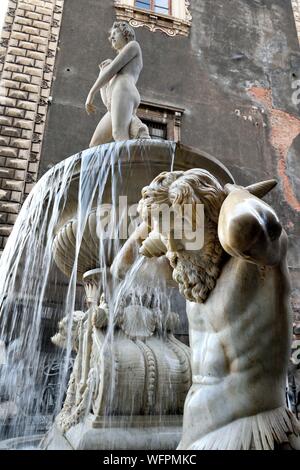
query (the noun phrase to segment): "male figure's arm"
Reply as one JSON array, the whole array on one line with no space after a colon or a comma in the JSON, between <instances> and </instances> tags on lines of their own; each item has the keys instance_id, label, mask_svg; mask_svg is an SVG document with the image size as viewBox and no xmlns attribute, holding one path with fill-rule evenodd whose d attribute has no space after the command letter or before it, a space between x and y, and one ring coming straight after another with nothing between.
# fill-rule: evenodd
<instances>
[{"instance_id":1,"label":"male figure's arm","mask_svg":"<svg viewBox=\"0 0 300 470\"><path fill-rule=\"evenodd\" d=\"M267 265L276 265L281 261L283 256L286 251L287 237L274 210L261 200L251 194L245 189L237 187L231 186L229 194L224 202L220 212L218 227L218 233L221 244L226 252L235 257L239 257L256 264Z\"/></svg>"},{"instance_id":2,"label":"male figure's arm","mask_svg":"<svg viewBox=\"0 0 300 470\"><path fill-rule=\"evenodd\" d=\"M172 278L172 269L167 258L163 255L167 251L160 240L155 245L155 241L151 240L149 248L149 241L148 244L148 249L143 243L146 239L149 240L150 229L146 223L141 223L126 242L116 257L111 267L111 271L114 277L119 278L124 278L137 259L141 259L141 256L144 255L142 264L139 269L137 276L137 278L141 283L162 281L167 283L169 286L176 287L177 285Z\"/></svg>"},{"instance_id":3,"label":"male figure's arm","mask_svg":"<svg viewBox=\"0 0 300 470\"><path fill-rule=\"evenodd\" d=\"M116 74L122 70L124 66L137 56L140 50L139 44L135 41L130 41L120 52L115 58L103 71L99 76L89 93L86 103L86 109L88 113L92 112L92 104L94 99L97 92L113 78Z\"/></svg>"}]
</instances>

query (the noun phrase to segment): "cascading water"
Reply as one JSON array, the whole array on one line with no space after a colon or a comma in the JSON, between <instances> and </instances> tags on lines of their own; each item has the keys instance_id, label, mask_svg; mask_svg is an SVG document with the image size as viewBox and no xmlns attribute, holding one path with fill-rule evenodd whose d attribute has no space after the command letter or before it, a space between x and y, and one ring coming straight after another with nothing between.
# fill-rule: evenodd
<instances>
[{"instance_id":1,"label":"cascading water","mask_svg":"<svg viewBox=\"0 0 300 470\"><path fill-rule=\"evenodd\" d=\"M136 167L146 183L154 177L148 143L129 141L125 143L113 143L87 150L67 159L54 167L41 178L25 202L0 260L0 303L1 307L0 326L0 339L5 343L7 351L6 364L1 365L0 386L1 393L0 414L0 440L45 433L61 409L65 398L73 358L73 313L76 307L84 311L84 303L80 285L88 269L98 269L98 287L104 295L108 313L102 351L109 359L111 370L103 414L103 427L110 427L113 415L119 415L125 408L124 422L138 411L130 390L122 392L122 404L116 399L118 383L116 376L114 357L115 351L116 324L120 320L129 337L136 335L138 341L144 334L143 329L157 330L159 335L166 335L166 319L171 310L169 293L164 285L141 286L136 283L142 259L135 263L125 280L121 282L110 277L108 269L124 240L120 240L120 229L129 213L120 211L120 196L126 196L136 184L139 190L133 192L137 203L141 181L135 182ZM50 306L52 324L63 317L67 318L67 331L65 348L57 350L55 354L56 380L52 387L52 401L45 410L45 381L41 374L42 365L48 356L42 350L45 332L44 321ZM95 370L84 369L82 361L87 360L88 366L91 347L88 343L81 345L83 353L80 364L82 395L76 398L80 405L84 402L82 418L90 412L95 391ZM74 214L63 229L61 238L67 247L72 247L73 252L62 250L58 235L62 214L69 214L69 197L75 180L77 185L73 199L76 203ZM161 169L170 170L174 165L175 147L174 143L164 143L164 154L168 156ZM109 225L109 235L104 236L104 230L99 211L105 202L110 202ZM92 312L95 305L88 304L89 308L84 317L85 327L91 331L85 336L90 339L93 327ZM159 416L170 412L163 399L154 413ZM59 274L54 263L54 256L61 270L69 276L67 283ZM160 143L151 142L152 151L159 153ZM126 318L118 315L125 305L128 314ZM146 312L138 317L131 305L140 307L139 312ZM136 213L131 215L132 227L137 223ZM155 409L153 392L148 407ZM140 348L145 350L146 346L141 343ZM152 354L147 349L144 354Z\"/></svg>"}]
</instances>

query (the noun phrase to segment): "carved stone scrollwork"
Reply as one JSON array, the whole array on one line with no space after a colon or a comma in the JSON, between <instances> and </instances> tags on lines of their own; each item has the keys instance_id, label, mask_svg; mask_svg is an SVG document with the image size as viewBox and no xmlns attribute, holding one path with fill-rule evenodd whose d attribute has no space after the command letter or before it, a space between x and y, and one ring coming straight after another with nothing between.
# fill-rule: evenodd
<instances>
[{"instance_id":1,"label":"carved stone scrollwork","mask_svg":"<svg viewBox=\"0 0 300 470\"><path fill-rule=\"evenodd\" d=\"M36 133L33 133L32 139L32 143L40 143L41 141L41 139L40 134Z\"/></svg>"},{"instance_id":2,"label":"carved stone scrollwork","mask_svg":"<svg viewBox=\"0 0 300 470\"><path fill-rule=\"evenodd\" d=\"M42 89L46 89L50 88L50 87L49 83L45 80L43 80L41 86Z\"/></svg>"},{"instance_id":3,"label":"carved stone scrollwork","mask_svg":"<svg viewBox=\"0 0 300 470\"><path fill-rule=\"evenodd\" d=\"M9 8L7 14L8 16L13 17L15 16L15 13L16 9L14 8Z\"/></svg>"},{"instance_id":4,"label":"carved stone scrollwork","mask_svg":"<svg viewBox=\"0 0 300 470\"><path fill-rule=\"evenodd\" d=\"M44 73L48 73L52 72L53 69L48 65L46 64L44 67Z\"/></svg>"},{"instance_id":5,"label":"carved stone scrollwork","mask_svg":"<svg viewBox=\"0 0 300 470\"><path fill-rule=\"evenodd\" d=\"M144 9L135 8L134 1L121 1L115 0L116 16L118 20L125 20L132 26L137 28L144 26L148 28L151 32L160 31L171 37L179 35L188 36L191 24L192 18L191 14L189 10L190 2L186 0L184 5L176 5L174 16L155 13L143 10Z\"/></svg>"},{"instance_id":6,"label":"carved stone scrollwork","mask_svg":"<svg viewBox=\"0 0 300 470\"><path fill-rule=\"evenodd\" d=\"M40 124L45 121L43 121L43 116L39 114L37 114L35 119L35 123L38 124ZM39 105L41 106L45 106L46 104L46 102L45 104L43 99L43 101L41 100L40 99Z\"/></svg>"},{"instance_id":7,"label":"carved stone scrollwork","mask_svg":"<svg viewBox=\"0 0 300 470\"><path fill-rule=\"evenodd\" d=\"M128 21L130 25L137 28L145 26L146 27L152 32L159 31L161 31L165 33L169 36L175 36L180 33L178 29L166 28L155 24L150 21L149 23L143 21L139 21L134 19L132 19Z\"/></svg>"}]
</instances>

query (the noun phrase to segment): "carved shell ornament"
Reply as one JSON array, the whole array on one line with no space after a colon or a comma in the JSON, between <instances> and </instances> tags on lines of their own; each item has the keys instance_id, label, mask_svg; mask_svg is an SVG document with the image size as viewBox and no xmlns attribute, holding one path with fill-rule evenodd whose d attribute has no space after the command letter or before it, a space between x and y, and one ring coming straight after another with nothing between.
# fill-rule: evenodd
<instances>
[{"instance_id":1,"label":"carved shell ornament","mask_svg":"<svg viewBox=\"0 0 300 470\"><path fill-rule=\"evenodd\" d=\"M147 338L153 335L156 328L157 322L156 315L155 311L149 309L145 307L140 305L133 304L124 308L123 313L120 319L119 324L120 327L127 336L131 338Z\"/></svg>"}]
</instances>

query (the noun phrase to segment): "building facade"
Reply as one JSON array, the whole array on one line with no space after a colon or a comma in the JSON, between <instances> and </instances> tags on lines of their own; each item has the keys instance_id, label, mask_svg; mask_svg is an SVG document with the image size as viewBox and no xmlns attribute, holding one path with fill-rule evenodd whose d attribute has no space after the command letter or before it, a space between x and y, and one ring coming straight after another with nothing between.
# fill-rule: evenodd
<instances>
[{"instance_id":1,"label":"building facade","mask_svg":"<svg viewBox=\"0 0 300 470\"><path fill-rule=\"evenodd\" d=\"M104 109L99 99L97 116L87 116L84 106L87 94L97 75L99 62L114 55L108 40L108 29L116 19L129 21L134 28L143 51L144 67L139 83L142 101L138 115L149 125L152 136L178 141L209 153L222 161L240 185L247 185L263 179L276 178L280 184L267 199L279 214L290 240L289 263L293 284L292 302L296 319L300 320L300 220L300 168L298 163L300 148L300 53L299 49L300 27L300 0L191 0L9 0L0 47L0 251L4 247L23 202L38 178L52 166L63 159L88 147L91 136Z\"/></svg>"}]
</instances>

